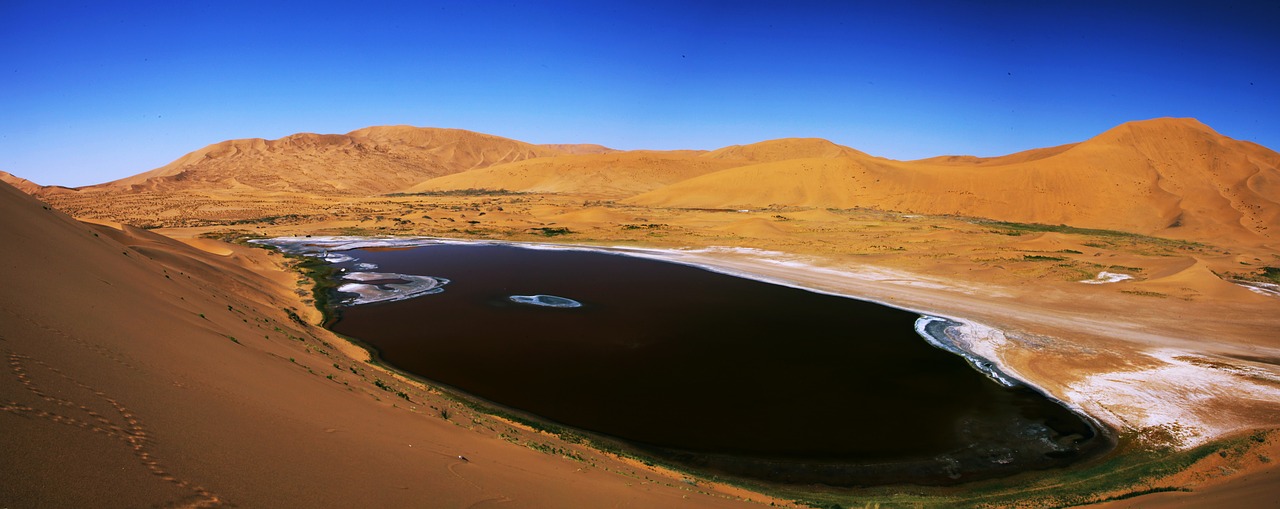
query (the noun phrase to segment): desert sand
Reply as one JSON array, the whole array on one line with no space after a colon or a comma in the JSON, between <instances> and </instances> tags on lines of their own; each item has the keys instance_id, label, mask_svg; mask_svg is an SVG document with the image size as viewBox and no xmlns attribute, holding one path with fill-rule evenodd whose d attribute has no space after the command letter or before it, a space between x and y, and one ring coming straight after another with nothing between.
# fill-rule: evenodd
<instances>
[{"instance_id":1,"label":"desert sand","mask_svg":"<svg viewBox=\"0 0 1280 509\"><path fill-rule=\"evenodd\" d=\"M1275 500L1280 480L1272 466L1280 441L1272 431L1280 414L1280 295L1269 293L1263 268L1280 266L1280 154L1223 136L1193 119L1161 119L1125 124L1082 142L993 158L949 156L916 161L889 161L819 139L777 140L710 151L620 152L585 145L537 146L477 133L404 127L363 129L346 135L297 135L279 140L240 140L212 145L149 173L79 190L26 186L41 202L3 185L6 287L0 294L0 340L12 374L0 388L6 426L4 478L33 481L0 484L0 501L51 500L53 505L85 505L112 495L133 505L339 506L479 505L640 507L793 504L794 491L762 493L707 482L593 450L465 407L430 387L369 364L363 351L319 327L306 282L277 254L223 241L257 235L412 235L629 248L635 253L888 304L968 323L959 339L968 350L1102 422L1119 435L1122 455L1163 454L1178 468L1146 472L1119 486L1035 476L1012 488L979 487L1005 497L986 499L960 491L901 491L934 498L908 499L883 492L824 493L813 500L963 505L1020 503L1033 506L1100 501L1119 507Z\"/></svg>"}]
</instances>

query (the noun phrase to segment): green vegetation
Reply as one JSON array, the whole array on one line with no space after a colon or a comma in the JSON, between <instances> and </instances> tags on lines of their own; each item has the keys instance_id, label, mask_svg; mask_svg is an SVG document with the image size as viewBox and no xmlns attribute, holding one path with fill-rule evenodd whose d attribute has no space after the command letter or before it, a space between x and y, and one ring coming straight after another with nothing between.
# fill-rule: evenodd
<instances>
[{"instance_id":1,"label":"green vegetation","mask_svg":"<svg viewBox=\"0 0 1280 509\"><path fill-rule=\"evenodd\" d=\"M1169 492L1191 492L1192 490L1187 488L1171 487L1155 487L1147 489L1140 490L1102 499L1097 502L1117 501L1154 493Z\"/></svg>"},{"instance_id":2,"label":"green vegetation","mask_svg":"<svg viewBox=\"0 0 1280 509\"><path fill-rule=\"evenodd\" d=\"M651 223L647 223L643 224L625 224L620 227L625 230L650 229L663 229L668 228L669 225L665 224Z\"/></svg>"},{"instance_id":3,"label":"green vegetation","mask_svg":"<svg viewBox=\"0 0 1280 509\"><path fill-rule=\"evenodd\" d=\"M1026 261L1065 261L1067 258L1060 257L1037 255L1024 255L1023 259Z\"/></svg>"},{"instance_id":4,"label":"green vegetation","mask_svg":"<svg viewBox=\"0 0 1280 509\"><path fill-rule=\"evenodd\" d=\"M567 235L576 233L566 227L559 227L555 228L549 227L540 227L538 228L530 228L531 231L540 232L543 236L552 237L563 235Z\"/></svg>"},{"instance_id":5,"label":"green vegetation","mask_svg":"<svg viewBox=\"0 0 1280 509\"><path fill-rule=\"evenodd\" d=\"M553 446L544 443L527 440L521 444L526 447L543 453L567 458L582 462L587 461L582 456L571 450ZM515 437L508 437L503 435L499 436L513 443L519 443ZM654 465L646 463L649 467Z\"/></svg>"},{"instance_id":6,"label":"green vegetation","mask_svg":"<svg viewBox=\"0 0 1280 509\"><path fill-rule=\"evenodd\" d=\"M217 224L230 226L239 225L264 223L274 225L283 223L290 224L297 224L305 222L311 218L311 216L296 214L287 214L283 215L274 215L219 222L212 223Z\"/></svg>"},{"instance_id":7,"label":"green vegetation","mask_svg":"<svg viewBox=\"0 0 1280 509\"><path fill-rule=\"evenodd\" d=\"M291 309L287 308L283 308L283 310L290 319L296 323L300 325L307 326L308 324L295 312Z\"/></svg>"},{"instance_id":8,"label":"green vegetation","mask_svg":"<svg viewBox=\"0 0 1280 509\"><path fill-rule=\"evenodd\" d=\"M1140 267L1134 267L1118 265L1111 265L1107 267L1109 270L1137 273L1140 273L1144 270Z\"/></svg>"},{"instance_id":9,"label":"green vegetation","mask_svg":"<svg viewBox=\"0 0 1280 509\"><path fill-rule=\"evenodd\" d=\"M894 486L863 489L856 494L816 493L786 488L775 489L747 486L776 497L793 499L812 507L911 507L966 508L989 507L1070 507L1131 498L1152 493L1186 490L1182 488L1156 485L1161 479L1184 470L1209 455L1240 457L1247 453L1255 443L1265 439L1265 433L1207 444L1190 450L1176 451L1172 447L1151 445L1142 433L1128 433L1120 438L1121 446L1104 458L1078 466L1031 476L1023 475L971 483L962 491L940 487Z\"/></svg>"},{"instance_id":10,"label":"green vegetation","mask_svg":"<svg viewBox=\"0 0 1280 509\"><path fill-rule=\"evenodd\" d=\"M1022 223L978 219L971 222L981 225L995 227L1003 230L1002 234L1016 236L1033 232L1049 232L1069 234L1088 235L1107 237L1141 237L1141 235L1125 232L1112 230L1080 228L1064 225L1050 225L1035 223Z\"/></svg>"},{"instance_id":11,"label":"green vegetation","mask_svg":"<svg viewBox=\"0 0 1280 509\"><path fill-rule=\"evenodd\" d=\"M1280 284L1280 267L1272 267L1268 266L1266 267L1262 267L1260 277L1268 280L1273 283Z\"/></svg>"},{"instance_id":12,"label":"green vegetation","mask_svg":"<svg viewBox=\"0 0 1280 509\"><path fill-rule=\"evenodd\" d=\"M261 238L266 238L262 234L251 232L247 230L232 229L205 232L199 235L200 238L210 239L252 247L270 250L271 251L278 251L275 247L267 245L247 242L249 240Z\"/></svg>"},{"instance_id":13,"label":"green vegetation","mask_svg":"<svg viewBox=\"0 0 1280 509\"><path fill-rule=\"evenodd\" d=\"M330 264L319 258L299 255L285 254L286 257L296 260L294 268L312 281L312 295L316 306L323 314L325 324L329 323L336 317L337 309L337 303L334 299L338 285L336 275L338 270ZM290 318L302 324L302 319L294 314ZM292 313L288 309L286 313Z\"/></svg>"},{"instance_id":14,"label":"green vegetation","mask_svg":"<svg viewBox=\"0 0 1280 509\"><path fill-rule=\"evenodd\" d=\"M1144 241L1162 245L1188 248L1205 246L1199 243L1154 237L1122 231L1073 227L1066 225L1050 225L1035 223L1021 223L989 220L985 219L972 219L972 223L985 226L997 228L996 233L1013 236L1017 236L1027 233L1048 232L1099 237L1115 239L1128 239ZM1106 244L1096 243L1084 244L1090 247L1101 248L1106 247Z\"/></svg>"}]
</instances>

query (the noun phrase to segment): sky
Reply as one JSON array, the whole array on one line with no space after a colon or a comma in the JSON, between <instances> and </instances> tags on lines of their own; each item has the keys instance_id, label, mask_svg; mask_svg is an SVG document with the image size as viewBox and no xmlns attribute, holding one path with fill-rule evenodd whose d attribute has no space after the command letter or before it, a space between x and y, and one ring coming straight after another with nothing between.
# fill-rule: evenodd
<instances>
[{"instance_id":1,"label":"sky","mask_svg":"<svg viewBox=\"0 0 1280 509\"><path fill-rule=\"evenodd\" d=\"M1164 117L1195 117L1227 136L1280 148L1280 2L1110 2L1027 0L1003 2L608 1L308 2L295 5L235 1L79 2L0 0L0 169L45 185L81 186L113 180L159 167L205 145L236 138L277 138L300 132L344 133L371 125L408 125L467 129L534 143L597 143L620 149L708 149L785 137L820 137L885 158L914 159L949 154L991 156L1085 140L1125 121Z\"/></svg>"}]
</instances>

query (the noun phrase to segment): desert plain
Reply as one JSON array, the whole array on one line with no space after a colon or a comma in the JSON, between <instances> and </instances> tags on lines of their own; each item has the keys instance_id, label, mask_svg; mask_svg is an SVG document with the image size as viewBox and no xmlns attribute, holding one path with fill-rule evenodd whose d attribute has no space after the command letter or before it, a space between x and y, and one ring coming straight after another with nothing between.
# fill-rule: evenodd
<instances>
[{"instance_id":1,"label":"desert plain","mask_svg":"<svg viewBox=\"0 0 1280 509\"><path fill-rule=\"evenodd\" d=\"M34 507L125 506L204 507L751 507L1258 506L1278 503L1280 389L1280 153L1230 138L1193 119L1164 118L1126 123L1082 141L998 157L943 156L913 161L893 161L819 139L781 139L704 151L619 151L596 145L536 145L468 131L400 126L366 128L343 135L299 134L276 140L231 140L197 150L163 167L118 181L74 189L40 185L5 173L1 191L4 285L0 295L0 346L7 366L0 388L0 506ZM325 329L314 289L316 264L250 245L245 240L280 236L423 237L613 248L778 283L869 300L963 322L954 339L968 352L1099 422L1117 443L1112 453L1070 467L948 487L900 485L853 488L772 485L716 477L601 447L566 429L501 412L377 363L366 350Z\"/></svg>"}]
</instances>

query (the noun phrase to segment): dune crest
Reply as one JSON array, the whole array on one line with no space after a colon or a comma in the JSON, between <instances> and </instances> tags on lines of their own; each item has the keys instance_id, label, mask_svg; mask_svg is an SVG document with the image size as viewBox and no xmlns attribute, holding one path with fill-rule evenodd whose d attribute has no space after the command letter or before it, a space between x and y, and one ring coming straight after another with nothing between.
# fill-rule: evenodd
<instances>
[{"instance_id":1,"label":"dune crest","mask_svg":"<svg viewBox=\"0 0 1280 509\"><path fill-rule=\"evenodd\" d=\"M507 421L495 420L367 363L367 353L315 324L319 313L299 299L297 276L280 256L260 249L200 239L186 244L144 229L83 224L7 184L0 182L1 264L25 269L8 272L0 300L0 352L7 366L0 376L0 448L10 460L1 463L0 501L17 506L94 507L109 505L152 507L407 507L433 505L468 508L499 500L519 506L552 507L570 501L590 508L627 500L641 507L757 507L738 498L739 489L705 486L706 495L679 490L679 477L603 455ZM662 482L644 490L633 489L623 469L640 470ZM525 446L527 442L587 456L577 462ZM500 439L494 429L520 437L519 444Z\"/></svg>"},{"instance_id":2,"label":"dune crest","mask_svg":"<svg viewBox=\"0 0 1280 509\"><path fill-rule=\"evenodd\" d=\"M735 145L719 149L706 153L702 157L713 159L734 159L755 162L772 162L796 159L817 158L831 158L845 156L871 157L868 154L818 138L782 138L784 139L769 140L746 145Z\"/></svg>"},{"instance_id":3,"label":"dune crest","mask_svg":"<svg viewBox=\"0 0 1280 509\"><path fill-rule=\"evenodd\" d=\"M44 187L29 180L16 176L4 171L0 171L0 182L6 183L27 194L34 194Z\"/></svg>"},{"instance_id":4,"label":"dune crest","mask_svg":"<svg viewBox=\"0 0 1280 509\"><path fill-rule=\"evenodd\" d=\"M945 156L909 161L880 158L818 138L789 138L703 151L619 151L588 144L538 145L463 130L389 126L368 127L343 135L298 134L275 140L251 139L226 141L200 149L156 170L77 191L8 180L63 207L78 208L74 202L110 202L106 195L185 192L230 194L243 201L275 199L287 195L372 197L393 193L525 193L575 195L643 207L757 209L770 207L863 208L911 214L957 215L1007 221L1104 229L1198 241L1273 246L1280 244L1280 154L1259 145L1225 137L1195 119L1160 118L1121 124L1087 140L996 157Z\"/></svg>"},{"instance_id":5,"label":"dune crest","mask_svg":"<svg viewBox=\"0 0 1280 509\"><path fill-rule=\"evenodd\" d=\"M379 126L360 129L344 135L301 133L274 140L256 139L231 140L211 145L186 155L160 168L134 176L86 188L95 191L121 192L232 189L323 194L368 195L395 191L430 178L506 162L558 154L556 150L490 135L455 129L421 128L406 126Z\"/></svg>"},{"instance_id":6,"label":"dune crest","mask_svg":"<svg viewBox=\"0 0 1280 509\"><path fill-rule=\"evenodd\" d=\"M829 160L799 159L739 167L694 178L627 199L628 204L655 206L746 208L772 206L801 206L842 208L865 207L911 213L952 214L1014 221L1109 229L1190 239L1256 243L1276 242L1275 227L1280 221L1280 154L1254 144L1230 139L1192 119L1157 119L1123 124L1084 142L993 158L937 158L914 161L891 161L852 154Z\"/></svg>"},{"instance_id":7,"label":"dune crest","mask_svg":"<svg viewBox=\"0 0 1280 509\"><path fill-rule=\"evenodd\" d=\"M633 151L596 154L580 154L524 160L435 178L405 189L408 193L471 189L501 189L521 192L594 194L617 198L623 198L708 173L740 165L737 161L700 158L697 153L679 152Z\"/></svg>"}]
</instances>

